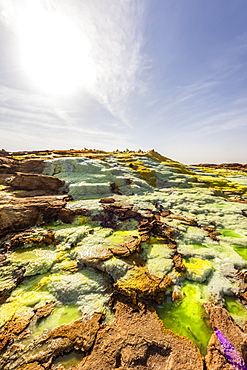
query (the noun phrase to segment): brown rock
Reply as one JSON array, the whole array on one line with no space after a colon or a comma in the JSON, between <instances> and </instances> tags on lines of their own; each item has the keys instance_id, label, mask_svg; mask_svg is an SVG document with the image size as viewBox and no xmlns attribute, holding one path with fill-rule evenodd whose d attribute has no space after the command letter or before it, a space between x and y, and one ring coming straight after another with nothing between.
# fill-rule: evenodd
<instances>
[{"instance_id":1,"label":"brown rock","mask_svg":"<svg viewBox=\"0 0 247 370\"><path fill-rule=\"evenodd\" d=\"M179 254L175 254L173 258L173 259L175 270L181 273L181 272L185 272L186 270L186 268L184 264L183 263L182 256Z\"/></svg>"},{"instance_id":2,"label":"brown rock","mask_svg":"<svg viewBox=\"0 0 247 370\"><path fill-rule=\"evenodd\" d=\"M128 205L120 203L113 203L109 204L103 204L105 214L108 219L112 219L112 217L116 216L118 219L123 221L132 218L136 219L140 218L140 216L138 212L134 211L130 205Z\"/></svg>"},{"instance_id":3,"label":"brown rock","mask_svg":"<svg viewBox=\"0 0 247 370\"><path fill-rule=\"evenodd\" d=\"M3 327L0 332L0 351L4 349L8 344L12 343L16 335L20 334L28 325L30 322L34 314L29 312L21 316L16 315L7 323Z\"/></svg>"},{"instance_id":4,"label":"brown rock","mask_svg":"<svg viewBox=\"0 0 247 370\"><path fill-rule=\"evenodd\" d=\"M247 360L247 354L246 350L247 346L247 335L234 321L225 309L210 303L204 305L206 310L210 317L210 322L212 326L218 328L223 334L232 344L237 351L242 355L245 361ZM209 343L208 348L207 354L205 358L207 367L208 370L232 370L232 368L225 358L223 351L218 341L216 334L214 333L211 338Z\"/></svg>"},{"instance_id":5,"label":"brown rock","mask_svg":"<svg viewBox=\"0 0 247 370\"><path fill-rule=\"evenodd\" d=\"M32 362L34 363L30 363L19 367L15 370L45 370L45 368L37 362Z\"/></svg>"},{"instance_id":6,"label":"brown rock","mask_svg":"<svg viewBox=\"0 0 247 370\"><path fill-rule=\"evenodd\" d=\"M203 370L203 360L197 348L188 340L184 337L180 337L170 331L165 329L155 313L144 308L132 307L126 304L120 302L116 304L115 321L99 331L92 352L82 360L82 362L73 370L90 370L94 369L101 370L118 369L127 370L131 369L142 370L146 369L187 370Z\"/></svg>"},{"instance_id":7,"label":"brown rock","mask_svg":"<svg viewBox=\"0 0 247 370\"><path fill-rule=\"evenodd\" d=\"M160 216L165 217L167 217L171 215L173 213L169 210L161 210L160 215Z\"/></svg>"},{"instance_id":8,"label":"brown rock","mask_svg":"<svg viewBox=\"0 0 247 370\"><path fill-rule=\"evenodd\" d=\"M115 256L119 256L126 257L134 253L136 253L140 252L141 246L141 240L133 237L128 243L124 244L117 248L109 248L109 249L112 253Z\"/></svg>"},{"instance_id":9,"label":"brown rock","mask_svg":"<svg viewBox=\"0 0 247 370\"><path fill-rule=\"evenodd\" d=\"M103 198L98 202L101 203L114 203L115 201L115 199L113 198Z\"/></svg>"},{"instance_id":10,"label":"brown rock","mask_svg":"<svg viewBox=\"0 0 247 370\"><path fill-rule=\"evenodd\" d=\"M3 174L15 174L15 172L11 166L7 164L0 164L0 173Z\"/></svg>"},{"instance_id":11,"label":"brown rock","mask_svg":"<svg viewBox=\"0 0 247 370\"><path fill-rule=\"evenodd\" d=\"M24 173L32 173L41 174L44 168L44 160L42 159L23 159L25 160L18 161L18 162L15 166L16 171Z\"/></svg>"},{"instance_id":12,"label":"brown rock","mask_svg":"<svg viewBox=\"0 0 247 370\"><path fill-rule=\"evenodd\" d=\"M6 273L2 272L2 279L4 274L7 284L1 284L0 287L0 304L2 304L9 298L10 294L23 280L24 279L25 267L18 267L13 270L12 270L10 265L10 270L6 270L5 268L5 272Z\"/></svg>"},{"instance_id":13,"label":"brown rock","mask_svg":"<svg viewBox=\"0 0 247 370\"><path fill-rule=\"evenodd\" d=\"M121 195L122 194L120 190L118 185L115 183L111 183L110 186L111 192L117 194Z\"/></svg>"},{"instance_id":14,"label":"brown rock","mask_svg":"<svg viewBox=\"0 0 247 370\"><path fill-rule=\"evenodd\" d=\"M133 274L133 275L127 278L125 277L118 280L114 285L115 289L120 293L131 298L131 300L135 303L142 298L146 298L154 300L159 303L163 302L165 292L166 292L168 287L173 283L170 277L166 276L162 279L154 275L148 273L144 267L138 267L138 268Z\"/></svg>"},{"instance_id":15,"label":"brown rock","mask_svg":"<svg viewBox=\"0 0 247 370\"><path fill-rule=\"evenodd\" d=\"M72 223L74 219L75 215L75 212L69 209L63 208L61 209L60 209L58 214L57 217L58 218L63 222L66 223Z\"/></svg>"},{"instance_id":16,"label":"brown rock","mask_svg":"<svg viewBox=\"0 0 247 370\"><path fill-rule=\"evenodd\" d=\"M0 157L5 157L9 155L9 151L8 153L5 149L1 149L0 152Z\"/></svg>"},{"instance_id":17,"label":"brown rock","mask_svg":"<svg viewBox=\"0 0 247 370\"><path fill-rule=\"evenodd\" d=\"M54 307L54 303L50 302L51 303L45 303L47 304L43 306L35 309L34 310L35 313L38 318L46 317L53 311Z\"/></svg>"},{"instance_id":18,"label":"brown rock","mask_svg":"<svg viewBox=\"0 0 247 370\"><path fill-rule=\"evenodd\" d=\"M217 231L216 230L214 227L208 226L204 226L203 229L204 230L208 233L208 235L212 240L216 241L220 240L218 238L219 235L220 237L221 233Z\"/></svg>"},{"instance_id":19,"label":"brown rock","mask_svg":"<svg viewBox=\"0 0 247 370\"><path fill-rule=\"evenodd\" d=\"M55 232L52 230L47 230L41 231L37 234L34 230L30 229L23 232L17 233L9 239L7 243L6 242L8 249L12 250L20 248L28 244L32 244L34 246L39 247L48 246L55 243ZM3 243L3 248L5 245L5 243Z\"/></svg>"},{"instance_id":20,"label":"brown rock","mask_svg":"<svg viewBox=\"0 0 247 370\"><path fill-rule=\"evenodd\" d=\"M187 219L183 217L177 216L171 216L171 218L177 220L181 221L181 223L187 225L194 226L198 227L199 226L197 221L194 219L189 219L189 218Z\"/></svg>"},{"instance_id":21,"label":"brown rock","mask_svg":"<svg viewBox=\"0 0 247 370\"><path fill-rule=\"evenodd\" d=\"M58 219L59 211L65 207L66 203L63 198L59 198L55 196L44 197L34 197L31 199L27 198L15 199L11 199L11 203L3 206L0 210L0 236L10 232L13 232L27 229L35 225L40 225L43 221L48 223Z\"/></svg>"},{"instance_id":22,"label":"brown rock","mask_svg":"<svg viewBox=\"0 0 247 370\"><path fill-rule=\"evenodd\" d=\"M32 190L44 191L48 194L56 194L60 192L61 193L63 186L64 188L65 183L64 181L59 179L56 177L41 175L37 174L23 173L16 173L18 174L8 180L7 183L12 189L17 190L23 190L34 191Z\"/></svg>"},{"instance_id":23,"label":"brown rock","mask_svg":"<svg viewBox=\"0 0 247 370\"><path fill-rule=\"evenodd\" d=\"M2 158L0 154L0 185L2 185L5 183L6 179L10 177L11 174L15 174L16 171L14 165L17 162L9 158L3 157Z\"/></svg>"},{"instance_id":24,"label":"brown rock","mask_svg":"<svg viewBox=\"0 0 247 370\"><path fill-rule=\"evenodd\" d=\"M100 327L101 314L94 313L89 319L82 318L74 321L69 324L60 326L50 331L50 332L35 340L35 344L29 347L19 347L15 350L15 344L8 349L0 359L0 368L4 370L7 363L8 365L8 370L23 369L37 369L30 366L41 366L39 369L45 368L50 370L52 361L54 359L60 355L75 350L80 350L82 353L90 350L94 343L96 335Z\"/></svg>"}]
</instances>

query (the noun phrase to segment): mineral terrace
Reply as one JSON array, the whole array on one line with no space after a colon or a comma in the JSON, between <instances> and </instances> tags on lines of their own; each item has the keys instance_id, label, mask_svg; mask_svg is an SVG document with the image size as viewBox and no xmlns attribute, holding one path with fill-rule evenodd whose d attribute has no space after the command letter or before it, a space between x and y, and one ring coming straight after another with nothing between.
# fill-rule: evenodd
<instances>
[{"instance_id":1,"label":"mineral terrace","mask_svg":"<svg viewBox=\"0 0 247 370\"><path fill-rule=\"evenodd\" d=\"M243 369L229 363L213 329L219 329L242 358L247 363L247 218L247 165L236 164L187 166L164 157L155 151L121 152L106 152L85 149L80 151L0 152L0 369L7 370L104 370L108 369L221 370Z\"/></svg>"}]
</instances>

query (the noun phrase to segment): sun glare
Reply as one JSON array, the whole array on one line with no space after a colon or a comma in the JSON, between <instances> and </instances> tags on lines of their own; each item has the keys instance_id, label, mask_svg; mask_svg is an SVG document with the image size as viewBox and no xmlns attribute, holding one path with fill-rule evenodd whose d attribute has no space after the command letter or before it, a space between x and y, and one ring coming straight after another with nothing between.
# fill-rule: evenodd
<instances>
[{"instance_id":1,"label":"sun glare","mask_svg":"<svg viewBox=\"0 0 247 370\"><path fill-rule=\"evenodd\" d=\"M90 49L89 43L80 30L64 15L59 14L53 11L49 11L43 8L37 0L32 0L27 3L19 22L19 29L21 56L23 67L30 78L37 87L48 93L59 94L69 94L82 87L89 89L94 85L95 77L95 71L94 64L89 55Z\"/></svg>"}]
</instances>

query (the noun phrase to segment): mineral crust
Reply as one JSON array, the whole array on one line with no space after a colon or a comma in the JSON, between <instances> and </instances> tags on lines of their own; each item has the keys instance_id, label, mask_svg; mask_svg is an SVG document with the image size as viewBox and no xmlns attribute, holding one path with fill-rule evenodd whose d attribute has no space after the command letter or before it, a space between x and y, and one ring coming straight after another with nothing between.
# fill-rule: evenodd
<instances>
[{"instance_id":1,"label":"mineral crust","mask_svg":"<svg viewBox=\"0 0 247 370\"><path fill-rule=\"evenodd\" d=\"M119 151L111 152L84 149L80 150L17 152L0 151L0 368L4 370L103 370L108 369L231 370L235 368L215 332L221 332L226 342L236 350L242 364L247 363L247 334L246 330L247 310L247 184L246 165L235 164L186 166L161 155L153 150L146 152Z\"/></svg>"}]
</instances>

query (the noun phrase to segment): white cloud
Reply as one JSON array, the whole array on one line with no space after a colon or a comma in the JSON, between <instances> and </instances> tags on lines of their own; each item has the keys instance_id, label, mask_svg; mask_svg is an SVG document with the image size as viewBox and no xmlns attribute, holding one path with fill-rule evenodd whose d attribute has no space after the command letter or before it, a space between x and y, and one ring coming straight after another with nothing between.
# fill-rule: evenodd
<instances>
[{"instance_id":1,"label":"white cloud","mask_svg":"<svg viewBox=\"0 0 247 370\"><path fill-rule=\"evenodd\" d=\"M18 18L27 7L34 6L35 2L41 4L44 9L50 12L56 12L65 16L75 25L80 32L83 40L89 45L88 52L88 56L95 67L96 78L95 82L88 93L95 98L114 116L120 119L129 126L131 126L126 117L126 107L131 94L141 83L138 82L140 71L142 67L143 58L141 54L142 41L142 24L145 5L144 1L138 0L127 0L123 1L119 0L100 0L90 1L68 0L10 0L6 1L0 0L0 8L1 20L16 32L18 32L16 26ZM83 47L83 43L79 47Z\"/></svg>"}]
</instances>

